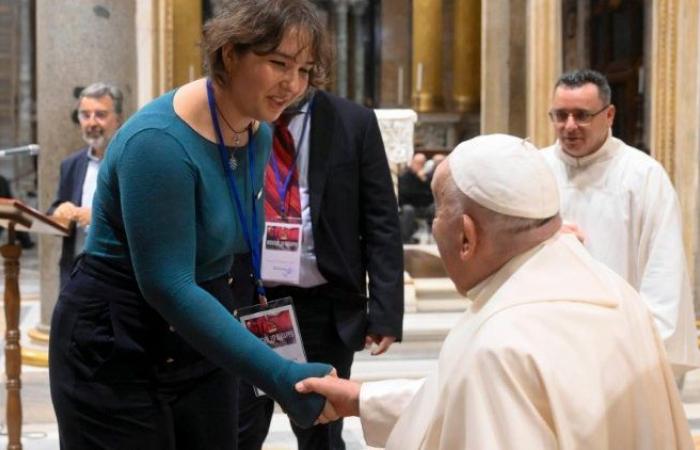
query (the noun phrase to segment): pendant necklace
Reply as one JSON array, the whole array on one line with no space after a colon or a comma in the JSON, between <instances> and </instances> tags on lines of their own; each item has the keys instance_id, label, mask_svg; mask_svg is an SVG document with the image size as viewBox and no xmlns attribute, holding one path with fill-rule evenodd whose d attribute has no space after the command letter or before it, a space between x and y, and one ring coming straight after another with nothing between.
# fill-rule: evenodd
<instances>
[{"instance_id":1,"label":"pendant necklace","mask_svg":"<svg viewBox=\"0 0 700 450\"><path fill-rule=\"evenodd\" d=\"M253 120L247 125L239 131L235 129L231 125L218 107L217 104L216 108L219 114L224 122L227 126L233 133L233 145L234 149L230 150L229 165L231 168L231 170L236 170L238 166L238 161L235 155L235 148L240 147L241 136L252 128L254 121Z\"/></svg>"}]
</instances>

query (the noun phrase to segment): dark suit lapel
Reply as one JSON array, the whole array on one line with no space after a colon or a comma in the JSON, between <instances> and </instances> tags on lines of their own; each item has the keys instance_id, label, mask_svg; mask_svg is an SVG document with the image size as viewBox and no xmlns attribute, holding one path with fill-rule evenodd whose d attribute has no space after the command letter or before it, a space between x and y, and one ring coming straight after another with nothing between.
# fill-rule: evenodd
<instances>
[{"instance_id":1,"label":"dark suit lapel","mask_svg":"<svg viewBox=\"0 0 700 450\"><path fill-rule=\"evenodd\" d=\"M74 180L73 179L72 197L71 201L77 206L81 206L82 196L82 191L87 169L88 163L89 162L88 155L89 148L86 148L83 152L78 159L76 164Z\"/></svg>"},{"instance_id":2,"label":"dark suit lapel","mask_svg":"<svg viewBox=\"0 0 700 450\"><path fill-rule=\"evenodd\" d=\"M312 113L311 122L310 147L308 179L310 194L310 202L312 222L312 226L317 226L325 184L328 173L328 167L333 144L333 132L335 125L335 113L331 104L325 94L319 90L315 96Z\"/></svg>"}]
</instances>

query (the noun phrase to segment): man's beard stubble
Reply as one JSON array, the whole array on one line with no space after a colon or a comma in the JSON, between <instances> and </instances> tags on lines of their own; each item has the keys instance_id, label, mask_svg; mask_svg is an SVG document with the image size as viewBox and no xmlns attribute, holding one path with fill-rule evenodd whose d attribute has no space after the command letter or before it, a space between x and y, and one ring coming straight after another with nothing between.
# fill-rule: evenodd
<instances>
[{"instance_id":1,"label":"man's beard stubble","mask_svg":"<svg viewBox=\"0 0 700 450\"><path fill-rule=\"evenodd\" d=\"M98 149L104 149L107 145L109 143L109 139L104 135L104 130L100 129L98 132L83 131L82 136L83 139L90 147Z\"/></svg>"}]
</instances>

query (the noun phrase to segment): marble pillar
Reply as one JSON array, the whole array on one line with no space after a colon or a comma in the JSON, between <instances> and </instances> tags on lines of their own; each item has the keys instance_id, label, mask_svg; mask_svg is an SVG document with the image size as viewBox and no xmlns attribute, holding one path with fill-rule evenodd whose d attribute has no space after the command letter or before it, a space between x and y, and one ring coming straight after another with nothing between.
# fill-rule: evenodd
<instances>
[{"instance_id":1,"label":"marble pillar","mask_svg":"<svg viewBox=\"0 0 700 450\"><path fill-rule=\"evenodd\" d=\"M479 107L480 83L480 57L481 35L481 0L455 0L454 9L453 63L453 99L455 107L458 112L477 112Z\"/></svg>"},{"instance_id":2,"label":"marble pillar","mask_svg":"<svg viewBox=\"0 0 700 450\"><path fill-rule=\"evenodd\" d=\"M124 109L127 116L134 111L136 83L135 0L36 0L37 137L41 150L38 167L39 209L46 210L55 196L61 160L84 145L78 127L71 120L71 113L76 105L75 90L96 81L103 81L115 84L123 90L125 97ZM39 239L41 308L41 320L35 329L40 333L47 334L53 309L57 298L59 275L58 264L61 248L61 238L44 236Z\"/></svg>"},{"instance_id":3,"label":"marble pillar","mask_svg":"<svg viewBox=\"0 0 700 450\"><path fill-rule=\"evenodd\" d=\"M352 12L354 37L353 80L353 98L356 103L364 104L365 78L365 49L364 42L365 30L363 18L368 6L368 0L354 0L352 4Z\"/></svg>"},{"instance_id":4,"label":"marble pillar","mask_svg":"<svg viewBox=\"0 0 700 450\"><path fill-rule=\"evenodd\" d=\"M34 37L32 32L33 10L30 0L19 0L19 19L20 25L18 91L18 103L17 144L23 145L35 142L34 99L33 91L35 73L34 68ZM12 158L15 177L13 188L14 195L31 206L35 206L35 199L26 196L26 192L35 191L36 181L36 172L34 168L34 160L30 157Z\"/></svg>"},{"instance_id":5,"label":"marble pillar","mask_svg":"<svg viewBox=\"0 0 700 450\"><path fill-rule=\"evenodd\" d=\"M481 84L481 130L482 134L493 133L507 133L509 128L510 73L508 69L509 65L510 41L510 0L490 0L482 2L481 53L481 79L489 81Z\"/></svg>"},{"instance_id":6,"label":"marble pillar","mask_svg":"<svg viewBox=\"0 0 700 450\"><path fill-rule=\"evenodd\" d=\"M527 67L526 72L526 134L537 147L544 147L552 144L555 139L554 131L547 114L550 108L553 87L562 70L562 44L561 1L528 1L527 5L526 26L527 33L526 50Z\"/></svg>"},{"instance_id":7,"label":"marble pillar","mask_svg":"<svg viewBox=\"0 0 700 450\"><path fill-rule=\"evenodd\" d=\"M413 0L413 25L412 42L413 46L412 69L412 100L414 109L419 112L429 112L439 110L442 106L442 34L438 31L442 29L442 0Z\"/></svg>"},{"instance_id":8,"label":"marble pillar","mask_svg":"<svg viewBox=\"0 0 700 450\"><path fill-rule=\"evenodd\" d=\"M647 85L650 101L650 112L647 127L649 131L651 153L666 169L677 191L681 207L681 220L690 276L694 287L696 317L700 311L700 256L698 235L700 231L699 221L700 147L700 50L696 44L700 41L700 6L698 1L662 0L653 2L651 13L650 57L646 61Z\"/></svg>"},{"instance_id":9,"label":"marble pillar","mask_svg":"<svg viewBox=\"0 0 700 450\"><path fill-rule=\"evenodd\" d=\"M331 0L335 22L336 63L335 74L335 84L337 96L347 97L348 89L348 31L347 27L348 5L348 0Z\"/></svg>"}]
</instances>

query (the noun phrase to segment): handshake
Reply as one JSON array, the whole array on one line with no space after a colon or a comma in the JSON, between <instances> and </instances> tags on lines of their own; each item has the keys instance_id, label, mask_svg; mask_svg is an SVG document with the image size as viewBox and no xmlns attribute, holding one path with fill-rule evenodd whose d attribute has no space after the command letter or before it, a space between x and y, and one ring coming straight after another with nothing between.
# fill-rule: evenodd
<instances>
[{"instance_id":1,"label":"handshake","mask_svg":"<svg viewBox=\"0 0 700 450\"><path fill-rule=\"evenodd\" d=\"M344 379L338 378L335 369L330 374L322 378L308 378L296 383L295 388L301 394L318 393L326 398L326 402L321 414L316 420L315 424L325 424L337 420L342 417L355 416L359 416L359 402L360 384L356 382Z\"/></svg>"},{"instance_id":2,"label":"handshake","mask_svg":"<svg viewBox=\"0 0 700 450\"><path fill-rule=\"evenodd\" d=\"M325 424L349 416L359 416L359 402L360 384L355 382L337 377L337 373L334 368L329 374L322 378L308 378L296 383L295 388L301 394L317 393L326 398L326 403L321 414L316 420L315 424ZM371 355L375 356L385 353L396 340L394 336L383 336L375 334L368 334L365 340L365 348L372 348Z\"/></svg>"}]
</instances>

